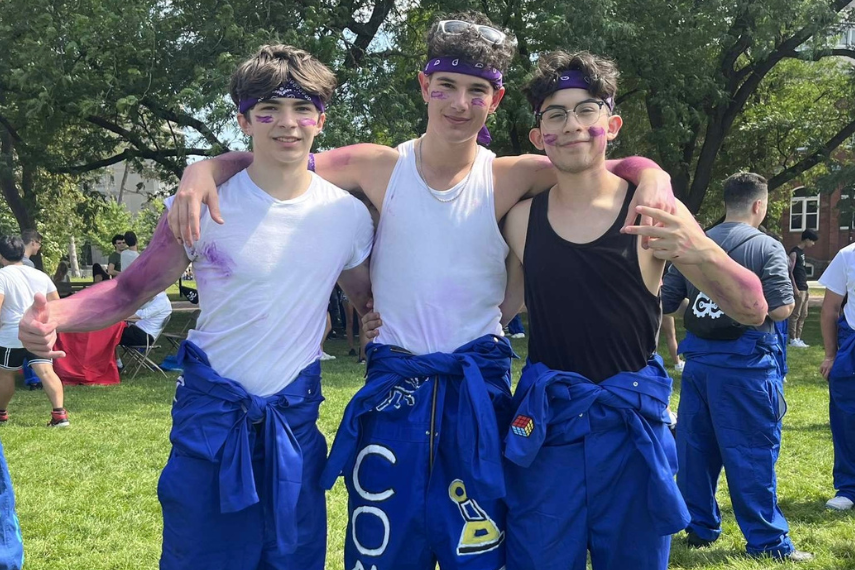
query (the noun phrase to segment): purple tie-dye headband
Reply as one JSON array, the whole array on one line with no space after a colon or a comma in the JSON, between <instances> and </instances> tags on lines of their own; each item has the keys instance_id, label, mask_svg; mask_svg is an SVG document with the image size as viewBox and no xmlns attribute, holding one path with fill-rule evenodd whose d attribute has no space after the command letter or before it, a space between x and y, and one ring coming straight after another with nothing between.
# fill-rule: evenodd
<instances>
[{"instance_id":1,"label":"purple tie-dye headband","mask_svg":"<svg viewBox=\"0 0 855 570\"><path fill-rule=\"evenodd\" d=\"M254 106L258 103L276 98L287 98L303 100L312 102L321 113L325 112L325 107L320 97L306 92L296 81L290 79L282 84L265 97L241 99L238 106L239 112L244 115Z\"/></svg>"},{"instance_id":2,"label":"purple tie-dye headband","mask_svg":"<svg viewBox=\"0 0 855 570\"><path fill-rule=\"evenodd\" d=\"M536 105L533 111L538 112L545 99L552 94L560 90L569 89L582 89L588 91L590 90L590 79L582 71L576 70L566 70L559 73L548 90ZM614 109L614 101L612 97L608 97L603 100L612 112Z\"/></svg>"},{"instance_id":3,"label":"purple tie-dye headband","mask_svg":"<svg viewBox=\"0 0 855 570\"><path fill-rule=\"evenodd\" d=\"M502 80L502 73L497 69L478 62L469 62L459 58L441 57L429 60L424 69L424 75L430 75L437 72L459 73L482 78L486 80L496 89L500 89L503 85ZM477 143L487 146L492 142L492 138L485 124L480 130L477 139Z\"/></svg>"}]
</instances>

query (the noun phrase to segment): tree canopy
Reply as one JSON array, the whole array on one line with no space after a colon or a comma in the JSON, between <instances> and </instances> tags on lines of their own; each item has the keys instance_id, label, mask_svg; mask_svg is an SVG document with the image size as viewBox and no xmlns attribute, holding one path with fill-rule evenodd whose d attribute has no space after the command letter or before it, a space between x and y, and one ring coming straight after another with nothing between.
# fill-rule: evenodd
<instances>
[{"instance_id":1,"label":"tree canopy","mask_svg":"<svg viewBox=\"0 0 855 570\"><path fill-rule=\"evenodd\" d=\"M0 186L10 211L22 228L46 221L45 200L78 199L57 178L76 185L82 176L125 159L141 168L144 161L155 165L160 175L176 184L190 156L211 156L241 145L226 90L233 67L264 43L283 42L307 49L333 68L341 82L318 144L322 149L364 141L395 145L423 131L426 117L415 79L425 57L424 34L435 14L465 9L480 10L518 35L519 53L506 79L508 94L490 125L495 140L491 148L500 155L533 151L527 140L533 117L518 89L541 51L586 49L615 59L622 71L618 108L626 123L611 155L645 155L671 172L675 193L695 212L715 206L704 199L728 173L748 168L769 176L772 188L782 187L810 172L821 172L837 159L837 171L851 163L844 152L855 133L853 46L836 47L837 35L853 18L845 0L487 0L476 2L452 0L145 0L7 0L0 5Z\"/></svg>"}]
</instances>

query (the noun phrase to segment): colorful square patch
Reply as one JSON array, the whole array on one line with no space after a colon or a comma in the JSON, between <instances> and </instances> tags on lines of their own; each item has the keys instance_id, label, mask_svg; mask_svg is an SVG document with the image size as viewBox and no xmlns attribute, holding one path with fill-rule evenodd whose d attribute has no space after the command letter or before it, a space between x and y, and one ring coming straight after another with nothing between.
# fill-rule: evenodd
<instances>
[{"instance_id":1,"label":"colorful square patch","mask_svg":"<svg viewBox=\"0 0 855 570\"><path fill-rule=\"evenodd\" d=\"M512 430L514 434L525 437L529 437L534 429L534 422L532 418L522 415L518 415L512 423Z\"/></svg>"}]
</instances>

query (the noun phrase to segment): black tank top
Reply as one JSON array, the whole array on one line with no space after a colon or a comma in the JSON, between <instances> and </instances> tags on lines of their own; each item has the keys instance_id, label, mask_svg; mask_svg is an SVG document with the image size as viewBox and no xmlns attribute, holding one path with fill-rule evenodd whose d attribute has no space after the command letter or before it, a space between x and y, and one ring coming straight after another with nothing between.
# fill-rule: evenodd
<instances>
[{"instance_id":1,"label":"black tank top","mask_svg":"<svg viewBox=\"0 0 855 570\"><path fill-rule=\"evenodd\" d=\"M660 298L650 293L643 280L638 262L637 236L619 233L636 187L630 186L620 212L612 226L601 236L590 243L579 244L566 241L553 230L547 218L549 190L535 197L531 205L524 256L525 296L530 322L529 358L534 362L540 362L553 369L579 373L597 383L621 371L637 371L644 367L656 348L656 339L661 320Z\"/></svg>"}]
</instances>

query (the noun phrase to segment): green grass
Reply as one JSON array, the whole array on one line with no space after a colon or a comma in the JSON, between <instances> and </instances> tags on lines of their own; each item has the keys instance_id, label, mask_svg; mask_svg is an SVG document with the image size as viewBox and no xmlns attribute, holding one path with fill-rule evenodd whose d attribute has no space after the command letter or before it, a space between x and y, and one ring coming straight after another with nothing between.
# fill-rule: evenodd
<instances>
[{"instance_id":1,"label":"green grass","mask_svg":"<svg viewBox=\"0 0 855 570\"><path fill-rule=\"evenodd\" d=\"M26 570L122 570L155 569L159 555L161 524L156 492L157 478L169 452L170 406L175 382L150 374L114 387L67 387L66 398L73 426L63 431L43 428L49 417L49 404L42 392L19 391L10 407L11 421L0 432L15 486L27 557ZM855 513L833 513L822 507L831 494L832 447L828 430L827 387L817 370L822 357L817 310L813 310L803 336L812 348L790 351L790 370L786 387L789 411L784 420L784 439L778 469L780 503L791 524L791 535L797 547L817 553L817 560L799 567L829 570L855 569ZM740 570L781 567L768 561L755 561L743 557L744 540L734 520L723 477L719 497L724 519L723 537L710 549L688 551L681 534L675 537L671 567L675 569ZM324 347L339 359L323 364L325 401L319 426L331 441L347 400L363 382L364 369L348 356L344 340L331 340ZM329 529L328 570L343 570L342 556L346 517L346 493L340 481L328 495ZM180 329L187 314L176 313L169 328ZM514 340L517 353L525 357L525 340ZM679 375L675 375L674 407L679 399ZM518 378L521 360L513 365Z\"/></svg>"}]
</instances>

